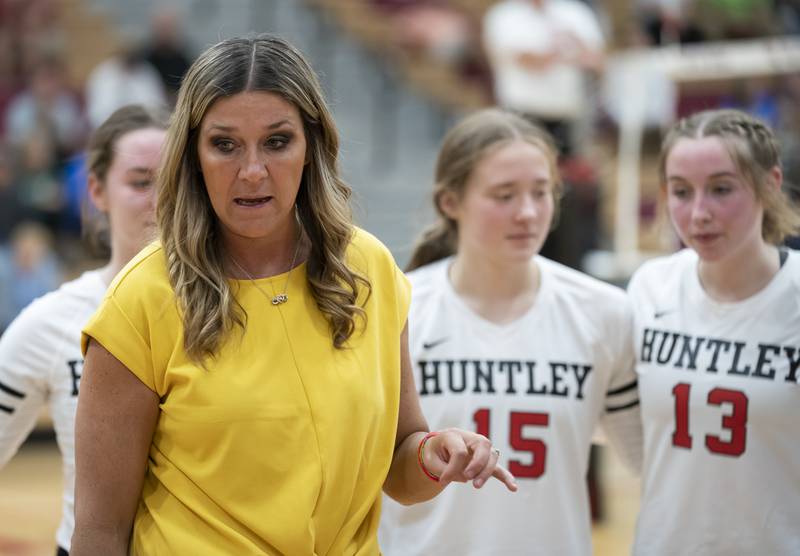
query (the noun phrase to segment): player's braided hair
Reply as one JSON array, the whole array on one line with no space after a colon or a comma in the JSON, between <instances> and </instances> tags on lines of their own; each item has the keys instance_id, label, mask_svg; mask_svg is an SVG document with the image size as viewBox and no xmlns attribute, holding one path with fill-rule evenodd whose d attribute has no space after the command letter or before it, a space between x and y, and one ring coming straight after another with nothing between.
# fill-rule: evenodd
<instances>
[{"instance_id":1,"label":"player's braided hair","mask_svg":"<svg viewBox=\"0 0 800 556\"><path fill-rule=\"evenodd\" d=\"M773 168L781 168L781 155L780 144L771 129L762 121L742 111L729 109L703 111L678 121L666 135L662 144L659 171L661 183L666 184L666 157L680 138L698 139L708 137L718 137L726 147L738 169L752 187L757 198L764 206L764 217L761 236L769 243L778 244L787 236L800 231L800 213L797 206L793 205L784 192L771 184Z\"/></svg>"}]
</instances>

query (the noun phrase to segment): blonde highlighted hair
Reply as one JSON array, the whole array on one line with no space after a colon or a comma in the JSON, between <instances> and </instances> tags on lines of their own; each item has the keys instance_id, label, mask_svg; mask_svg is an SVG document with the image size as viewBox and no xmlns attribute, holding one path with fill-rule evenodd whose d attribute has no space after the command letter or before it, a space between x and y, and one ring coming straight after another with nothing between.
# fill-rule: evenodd
<instances>
[{"instance_id":1,"label":"blonde highlighted hair","mask_svg":"<svg viewBox=\"0 0 800 556\"><path fill-rule=\"evenodd\" d=\"M557 222L558 203L563 193L563 186L558 169L558 153L554 143L548 132L522 117L499 108L488 108L476 112L466 117L453 127L445 136L437 158L433 196L433 203L438 215L437 221L423 232L416 244L406 269L411 270L450 256L456 251L458 236L457 222L445 214L441 207L442 195L449 190L459 198L463 197L469 179L478 163L491 153L504 146L515 141L524 141L540 149L548 161L553 182L552 191L556 208L553 225Z\"/></svg>"},{"instance_id":2,"label":"blonde highlighted hair","mask_svg":"<svg viewBox=\"0 0 800 556\"><path fill-rule=\"evenodd\" d=\"M782 243L786 236L794 234L800 229L800 213L782 189L773 186L771 173L773 169L781 167L780 145L770 128L762 121L742 111L730 109L702 111L680 120L668 131L662 143L659 164L659 176L663 188L667 185L666 160L675 144L682 138L695 139L718 137L726 148L738 170L753 189L756 197L763 206L762 236L766 242L776 245Z\"/></svg>"},{"instance_id":3,"label":"blonde highlighted hair","mask_svg":"<svg viewBox=\"0 0 800 556\"><path fill-rule=\"evenodd\" d=\"M296 106L302 118L307 147L307 160L296 200L297 214L312 248L306 266L308 284L317 306L329 323L334 347L341 348L356 329L356 318L366 319L366 314L358 302L360 289L365 287L368 297L371 287L367 279L347 266L345 252L353 233L349 201L351 190L340 177L337 163L339 141L334 122L325 101L317 77L300 52L283 39L268 34L249 38L236 38L223 41L204 51L191 66L182 82L167 139L160 179L157 215L170 281L182 311L185 350L192 360L199 362L215 354L226 336L236 324L244 328L247 316L236 300L225 274L225 255L221 244L217 218L211 205L200 170L197 145L200 126L204 116L217 99L248 91L262 91L274 93Z\"/></svg>"}]
</instances>

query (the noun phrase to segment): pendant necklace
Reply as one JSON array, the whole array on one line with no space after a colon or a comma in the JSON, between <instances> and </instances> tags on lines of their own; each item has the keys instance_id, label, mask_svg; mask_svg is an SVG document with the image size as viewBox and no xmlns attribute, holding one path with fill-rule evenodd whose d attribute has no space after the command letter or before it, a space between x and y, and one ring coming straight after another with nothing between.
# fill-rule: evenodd
<instances>
[{"instance_id":1,"label":"pendant necklace","mask_svg":"<svg viewBox=\"0 0 800 556\"><path fill-rule=\"evenodd\" d=\"M272 305L276 306L288 302L288 296L287 291L290 277L298 255L302 237L299 233L297 243L293 257L291 261L282 293L277 294L271 297L260 287L250 273L246 270L232 257L230 257L231 260L245 275L260 293L270 300Z\"/></svg>"}]
</instances>

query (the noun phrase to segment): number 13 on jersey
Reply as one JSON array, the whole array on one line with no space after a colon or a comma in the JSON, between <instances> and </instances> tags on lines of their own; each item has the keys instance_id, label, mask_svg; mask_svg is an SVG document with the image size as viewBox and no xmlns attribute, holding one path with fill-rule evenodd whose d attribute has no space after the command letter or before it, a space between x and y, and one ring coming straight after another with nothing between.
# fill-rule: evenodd
<instances>
[{"instance_id":1,"label":"number 13 on jersey","mask_svg":"<svg viewBox=\"0 0 800 556\"><path fill-rule=\"evenodd\" d=\"M540 478L544 473L546 468L547 446L541 439L522 436L524 426L547 427L549 423L549 413L512 411L509 415L509 444L514 450L531 454L531 460L529 464L519 460L509 459L508 470L517 478ZM476 426L476 432L490 438L491 410L487 408L477 409L473 415L473 420Z\"/></svg>"},{"instance_id":2,"label":"number 13 on jersey","mask_svg":"<svg viewBox=\"0 0 800 556\"><path fill-rule=\"evenodd\" d=\"M748 406L748 399L745 393L741 391L716 387L709 391L706 401L708 405L724 407L727 412L721 417L721 427L729 432L727 440L715 435L709 434L705 435L705 446L712 453L736 457L740 456L746 451ZM675 400L675 429L672 435L672 444L677 447L691 449L694 440L689 432L690 402L691 385L687 383L679 383L671 390Z\"/></svg>"}]
</instances>

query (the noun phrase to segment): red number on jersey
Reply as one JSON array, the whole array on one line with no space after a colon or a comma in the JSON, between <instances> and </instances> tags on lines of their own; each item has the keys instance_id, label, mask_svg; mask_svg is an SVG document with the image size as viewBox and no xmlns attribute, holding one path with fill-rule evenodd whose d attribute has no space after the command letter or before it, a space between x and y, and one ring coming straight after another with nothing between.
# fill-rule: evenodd
<instances>
[{"instance_id":1,"label":"red number on jersey","mask_svg":"<svg viewBox=\"0 0 800 556\"><path fill-rule=\"evenodd\" d=\"M522 435L523 427L527 425L547 427L549 423L549 414L545 413L521 412L510 412L509 443L514 450L531 453L532 462L528 463L510 459L508 469L516 478L538 478L544 474L546 466L547 445L541 440L534 438L527 438ZM477 409L473 415L473 420L476 425L476 431L480 434L489 437L490 421L490 408Z\"/></svg>"},{"instance_id":2,"label":"red number on jersey","mask_svg":"<svg viewBox=\"0 0 800 556\"><path fill-rule=\"evenodd\" d=\"M547 447L542 440L522 437L522 430L525 425L542 426L549 426L549 415L545 413L512 412L510 416L510 446L516 450L529 452L532 456L532 461L529 465L516 460L509 460L509 471L516 477L538 478L544 474Z\"/></svg>"},{"instance_id":3,"label":"red number on jersey","mask_svg":"<svg viewBox=\"0 0 800 556\"><path fill-rule=\"evenodd\" d=\"M679 383L673 388L672 392L675 398L675 420L676 426L672 436L672 442L674 446L690 449L692 446L692 438L689 433L689 414L688 410L689 404L689 400L690 384L684 383Z\"/></svg>"},{"instance_id":4,"label":"red number on jersey","mask_svg":"<svg viewBox=\"0 0 800 556\"><path fill-rule=\"evenodd\" d=\"M725 403L731 404L731 413L723 416L722 421L722 427L731 431L730 440L724 441L718 436L706 435L705 442L707 448L712 452L732 456L739 456L745 452L746 446L748 399L743 391L714 388L708 394L708 403L712 405L721 405Z\"/></svg>"},{"instance_id":5,"label":"red number on jersey","mask_svg":"<svg viewBox=\"0 0 800 556\"><path fill-rule=\"evenodd\" d=\"M476 411L473 416L473 419L476 425L476 432L488 438L490 436L489 433L490 411L487 407Z\"/></svg>"},{"instance_id":6,"label":"red number on jersey","mask_svg":"<svg viewBox=\"0 0 800 556\"><path fill-rule=\"evenodd\" d=\"M705 444L708 450L713 453L738 457L746 451L746 443L748 399L745 393L741 391L721 388L714 388L708 393L707 404L719 406L723 404L730 404L732 412L722 417L722 427L730 431L730 439L726 441L715 435L706 435ZM686 383L679 383L673 388L672 392L675 399L675 419L676 427L672 437L672 445L683 448L692 448L692 438L689 432L689 398L691 385Z\"/></svg>"}]
</instances>

